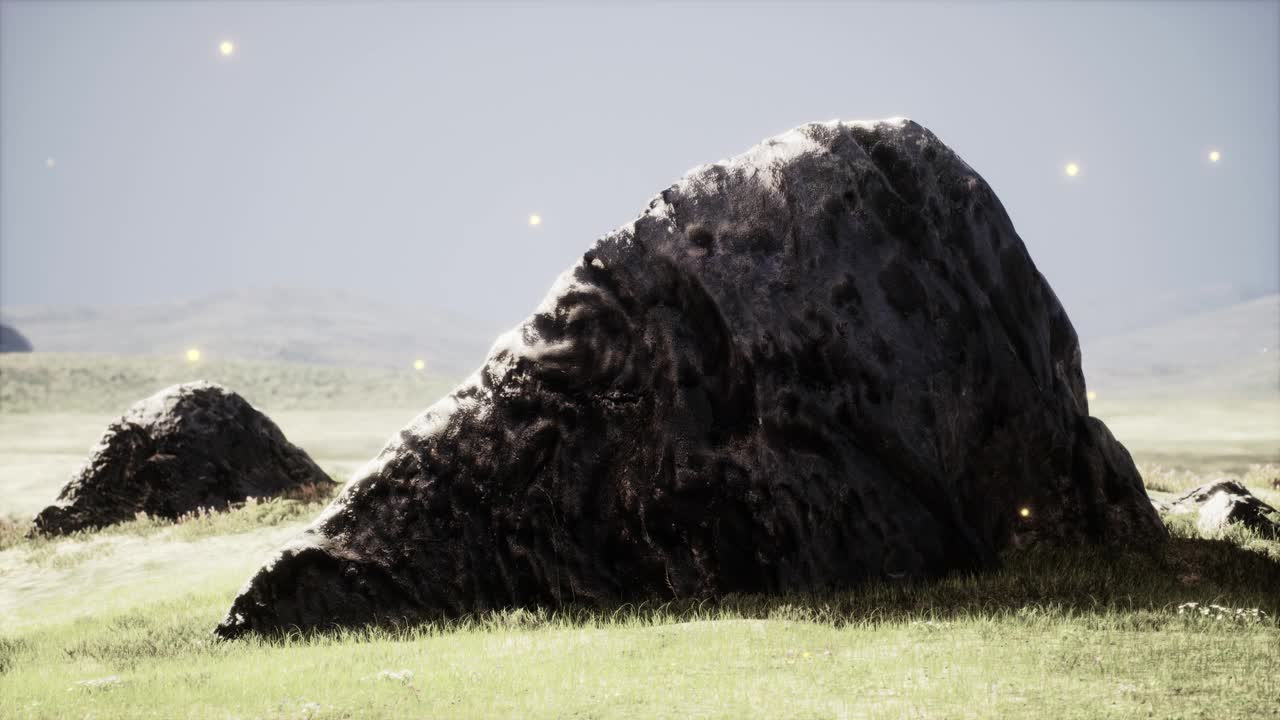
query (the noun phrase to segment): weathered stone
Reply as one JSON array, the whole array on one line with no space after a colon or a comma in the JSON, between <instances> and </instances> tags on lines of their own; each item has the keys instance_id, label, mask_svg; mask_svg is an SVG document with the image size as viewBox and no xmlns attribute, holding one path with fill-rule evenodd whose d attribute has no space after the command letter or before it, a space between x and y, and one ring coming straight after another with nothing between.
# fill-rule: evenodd
<instances>
[{"instance_id":1,"label":"weathered stone","mask_svg":"<svg viewBox=\"0 0 1280 720\"><path fill-rule=\"evenodd\" d=\"M911 579L994 566L1003 548L1035 541L1137 543L1167 538L1128 453L1088 411L1076 333L988 185L930 132L910 121L808 124L719 164L699 167L654 199L638 219L598 241L554 286L534 315L497 341L483 367L394 438L316 521L249 580L218 630L221 635L419 619L508 606L843 588L873 578Z\"/></svg>"},{"instance_id":2,"label":"weathered stone","mask_svg":"<svg viewBox=\"0 0 1280 720\"><path fill-rule=\"evenodd\" d=\"M240 396L212 383L198 382L170 387L132 406L123 417L111 424L84 466L62 489L55 504L44 509L36 516L31 534L60 534L101 527L135 518L138 513L172 519L202 508L221 509L250 497L270 497L306 485L329 484L333 482L302 450L288 442L277 426Z\"/></svg>"},{"instance_id":3,"label":"weathered stone","mask_svg":"<svg viewBox=\"0 0 1280 720\"><path fill-rule=\"evenodd\" d=\"M1186 493L1169 502L1153 503L1158 511L1172 515L1189 514L1196 515L1198 531L1206 535L1216 534L1234 525L1242 525L1264 536L1280 537L1280 511L1255 496L1243 485L1237 481L1224 479L1208 483Z\"/></svg>"},{"instance_id":4,"label":"weathered stone","mask_svg":"<svg viewBox=\"0 0 1280 720\"><path fill-rule=\"evenodd\" d=\"M1166 493L1160 493L1157 491L1149 490L1148 495L1154 509L1161 514L1168 513L1171 509L1171 505Z\"/></svg>"},{"instance_id":5,"label":"weathered stone","mask_svg":"<svg viewBox=\"0 0 1280 720\"><path fill-rule=\"evenodd\" d=\"M0 353L21 352L33 352L33 347L27 338L14 328L0 323Z\"/></svg>"}]
</instances>

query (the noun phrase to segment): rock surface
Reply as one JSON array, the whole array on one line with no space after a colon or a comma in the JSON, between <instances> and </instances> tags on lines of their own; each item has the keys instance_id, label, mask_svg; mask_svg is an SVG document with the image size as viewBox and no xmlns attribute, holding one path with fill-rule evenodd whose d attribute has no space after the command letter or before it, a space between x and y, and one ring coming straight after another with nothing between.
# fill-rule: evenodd
<instances>
[{"instance_id":1,"label":"rock surface","mask_svg":"<svg viewBox=\"0 0 1280 720\"><path fill-rule=\"evenodd\" d=\"M252 577L217 630L220 635L421 619L505 606L841 588L872 578L923 578L995 565L1001 549L1031 542L1157 543L1167 536L1127 452L1089 412L1076 333L988 185L932 133L911 121L807 124L729 160L697 168L657 197L636 220L601 239L557 281L534 315L495 343L483 368L399 433L311 526Z\"/></svg>"},{"instance_id":2,"label":"rock surface","mask_svg":"<svg viewBox=\"0 0 1280 720\"><path fill-rule=\"evenodd\" d=\"M21 352L33 352L33 347L29 340L14 328L0 323L0 353Z\"/></svg>"},{"instance_id":3,"label":"rock surface","mask_svg":"<svg viewBox=\"0 0 1280 720\"><path fill-rule=\"evenodd\" d=\"M56 502L36 515L31 533L53 535L100 527L132 519L140 512L171 519L201 508L221 509L250 497L269 497L305 485L333 483L331 479L300 449L288 442L275 423L238 395L214 384L202 382L172 386L132 406L123 417L111 424L86 463L62 489Z\"/></svg>"},{"instance_id":4,"label":"rock surface","mask_svg":"<svg viewBox=\"0 0 1280 720\"><path fill-rule=\"evenodd\" d=\"M1220 532L1233 525L1242 525L1262 535L1280 538L1280 511L1255 496L1242 484L1233 480L1218 480L1198 487L1166 503L1152 500L1158 511L1174 515L1193 514L1197 516L1197 527L1202 534L1209 535Z\"/></svg>"}]
</instances>

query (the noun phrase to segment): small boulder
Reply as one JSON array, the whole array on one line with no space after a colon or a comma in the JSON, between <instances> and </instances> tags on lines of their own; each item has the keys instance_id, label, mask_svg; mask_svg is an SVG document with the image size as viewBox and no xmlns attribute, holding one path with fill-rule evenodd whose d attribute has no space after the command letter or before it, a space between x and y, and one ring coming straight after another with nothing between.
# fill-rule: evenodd
<instances>
[{"instance_id":1,"label":"small boulder","mask_svg":"<svg viewBox=\"0 0 1280 720\"><path fill-rule=\"evenodd\" d=\"M37 514L30 534L54 535L101 527L133 519L139 513L172 519L202 508L223 508L251 497L270 497L301 486L334 483L303 451L289 442L274 423L237 394L215 384L198 382L172 386L132 406L123 417L111 424L86 463L62 489L56 502Z\"/></svg>"},{"instance_id":2,"label":"small boulder","mask_svg":"<svg viewBox=\"0 0 1280 720\"><path fill-rule=\"evenodd\" d=\"M0 324L0 353L21 352L33 352L33 347L29 340L13 327L6 325Z\"/></svg>"},{"instance_id":3,"label":"small boulder","mask_svg":"<svg viewBox=\"0 0 1280 720\"><path fill-rule=\"evenodd\" d=\"M1159 512L1173 515L1196 514L1198 530L1204 534L1217 533L1232 525L1241 524L1263 535L1280 537L1280 512L1252 494L1246 487L1237 481L1223 479L1200 486L1168 502L1153 500L1153 504Z\"/></svg>"}]
</instances>

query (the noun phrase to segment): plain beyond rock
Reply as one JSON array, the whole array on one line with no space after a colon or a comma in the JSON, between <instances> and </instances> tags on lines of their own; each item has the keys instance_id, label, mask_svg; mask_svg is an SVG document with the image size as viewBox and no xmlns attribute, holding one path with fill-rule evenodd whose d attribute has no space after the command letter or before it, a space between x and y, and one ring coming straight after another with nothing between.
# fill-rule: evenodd
<instances>
[{"instance_id":1,"label":"plain beyond rock","mask_svg":"<svg viewBox=\"0 0 1280 720\"><path fill-rule=\"evenodd\" d=\"M653 200L637 219L599 240L560 278L532 317L496 342L482 368L397 435L313 524L252 577L217 630L220 635L406 621L505 607L839 589L872 579L911 580L995 566L1003 549L1037 542L1139 544L1168 538L1126 449L1089 413L1077 334L989 186L947 146L914 121L807 124L729 160L696 168Z\"/></svg>"},{"instance_id":2,"label":"plain beyond rock","mask_svg":"<svg viewBox=\"0 0 1280 720\"><path fill-rule=\"evenodd\" d=\"M198 509L222 509L251 497L272 497L300 487L333 482L306 453L289 442L274 423L237 394L215 384L198 382L172 386L132 406L121 419L111 424L86 463L62 489L56 502L36 515L31 534L60 534L101 527L133 519L140 513L172 520Z\"/></svg>"}]
</instances>

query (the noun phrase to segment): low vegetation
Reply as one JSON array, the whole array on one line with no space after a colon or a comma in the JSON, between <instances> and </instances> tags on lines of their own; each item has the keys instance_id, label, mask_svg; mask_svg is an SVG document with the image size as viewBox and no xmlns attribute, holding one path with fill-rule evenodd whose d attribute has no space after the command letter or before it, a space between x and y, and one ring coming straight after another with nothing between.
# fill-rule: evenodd
<instances>
[{"instance_id":1,"label":"low vegetation","mask_svg":"<svg viewBox=\"0 0 1280 720\"><path fill-rule=\"evenodd\" d=\"M307 409L424 408L449 391L456 383L456 378L412 369L407 363L404 369L352 368L317 365L230 361L187 362L180 357L126 356L79 353L0 353L0 409L7 414L98 412L120 414L133 403L171 385L196 380L206 380L225 385L259 407L274 411Z\"/></svg>"},{"instance_id":2,"label":"low vegetation","mask_svg":"<svg viewBox=\"0 0 1280 720\"><path fill-rule=\"evenodd\" d=\"M1163 499L1170 499L1215 480L1234 480L1246 486L1256 496L1273 507L1280 509L1280 465L1274 463L1252 464L1240 473L1223 472L1199 473L1183 469L1176 469L1153 463L1140 463L1138 467L1149 495Z\"/></svg>"},{"instance_id":3,"label":"low vegetation","mask_svg":"<svg viewBox=\"0 0 1280 720\"><path fill-rule=\"evenodd\" d=\"M739 717L749 714L772 717L1275 717L1280 689L1280 545L1247 549L1234 538L1205 541L1178 530L1168 547L1158 552L1114 554L1095 549L1025 551L1009 555L1001 571L918 585L876 585L845 593L766 597L746 596L590 609L491 612L415 628L347 631L274 640L214 641L208 632L225 610L235 588L222 588L67 622L53 618L0 638L0 715L7 718L216 717L317 718L396 717Z\"/></svg>"},{"instance_id":4,"label":"low vegetation","mask_svg":"<svg viewBox=\"0 0 1280 720\"><path fill-rule=\"evenodd\" d=\"M1183 393L1177 388L1170 388L1161 396L1127 396L1115 393L1090 402L1090 412L1104 421L1115 436L1120 439L1140 463L1179 471L1194 476L1221 473L1244 475L1254 465L1280 465L1280 393L1274 388L1248 396L1225 392L1214 395Z\"/></svg>"},{"instance_id":5,"label":"low vegetation","mask_svg":"<svg viewBox=\"0 0 1280 720\"><path fill-rule=\"evenodd\" d=\"M31 521L14 517L0 518L0 551L14 549L37 552L62 543L88 542L100 537L123 536L149 537L160 535L170 539L187 540L255 531L270 527L306 521L316 516L337 492L339 486L307 485L292 489L280 496L269 498L248 498L246 502L222 509L202 508L173 519L138 513L134 520L112 525L96 530L86 530L59 537L38 536L31 538L26 537Z\"/></svg>"},{"instance_id":6,"label":"low vegetation","mask_svg":"<svg viewBox=\"0 0 1280 720\"><path fill-rule=\"evenodd\" d=\"M614 606L495 611L414 627L369 629L219 643L211 634L241 583L278 545L300 529L328 500L328 490L247 502L226 512L201 512L173 521L144 517L106 529L57 539L24 539L27 516L0 522L0 718L232 718L723 717L1280 718L1280 543L1238 527L1213 537L1200 537L1192 517L1168 517L1172 541L1155 551L1036 548L1010 552L999 571L920 584L875 584L844 592L771 597L743 596ZM1182 436L1126 405L1132 436L1116 431L1133 451L1152 493L1176 494L1219 477L1235 477L1272 505L1280 507L1280 468L1269 453L1280 445L1274 432L1251 425L1227 461L1176 463ZM37 401L5 360L0 369L0 398L29 397L16 417L5 407L0 459L20 469L39 450L53 463L75 464L63 434L75 401L119 411L135 398L69 400L64 393L79 386L69 359L50 399ZM308 450L345 463L367 458L408 413L356 417L339 402L284 414L286 432ZM31 492L52 498L57 488L52 474ZM380 423L388 429L356 437L355 429ZM137 390L161 380L154 372Z\"/></svg>"}]
</instances>

